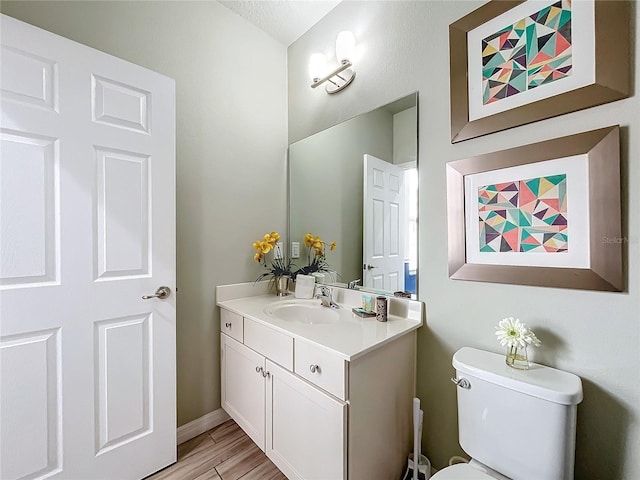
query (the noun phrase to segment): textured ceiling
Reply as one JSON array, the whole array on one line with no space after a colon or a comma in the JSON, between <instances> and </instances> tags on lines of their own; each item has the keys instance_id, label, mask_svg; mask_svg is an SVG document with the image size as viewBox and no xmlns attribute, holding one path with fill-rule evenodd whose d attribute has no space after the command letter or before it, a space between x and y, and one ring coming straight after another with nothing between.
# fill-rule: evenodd
<instances>
[{"instance_id":1,"label":"textured ceiling","mask_svg":"<svg viewBox=\"0 0 640 480\"><path fill-rule=\"evenodd\" d=\"M230 9L285 45L287 47L308 30L338 4L342 0L239 0L223 1L218 2Z\"/></svg>"}]
</instances>

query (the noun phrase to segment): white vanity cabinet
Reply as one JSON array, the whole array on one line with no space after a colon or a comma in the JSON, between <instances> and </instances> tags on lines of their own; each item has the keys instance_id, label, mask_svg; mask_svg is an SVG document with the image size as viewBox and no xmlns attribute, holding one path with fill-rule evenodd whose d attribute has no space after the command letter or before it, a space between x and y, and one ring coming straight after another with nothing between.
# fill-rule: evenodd
<instances>
[{"instance_id":1,"label":"white vanity cabinet","mask_svg":"<svg viewBox=\"0 0 640 480\"><path fill-rule=\"evenodd\" d=\"M271 313L298 301L294 299L279 299L267 293L267 288L248 283L216 287L217 303L221 310L221 347L222 407L255 442L290 480L371 480L400 478L407 466L407 457L413 447L412 409L415 387L417 329L422 326L423 303L401 299L389 299L389 322L378 322L373 318L360 318L351 312L351 306L361 303L361 292L336 288L333 296L342 307L326 323L277 317Z\"/></svg>"},{"instance_id":2,"label":"white vanity cabinet","mask_svg":"<svg viewBox=\"0 0 640 480\"><path fill-rule=\"evenodd\" d=\"M252 349L223 333L221 337L221 361L222 407L287 476L292 479L342 480L346 478L346 404L324 393ZM262 326L254 325L251 320L245 319L249 332L253 328ZM277 338L281 332L273 332Z\"/></svg>"}]
</instances>

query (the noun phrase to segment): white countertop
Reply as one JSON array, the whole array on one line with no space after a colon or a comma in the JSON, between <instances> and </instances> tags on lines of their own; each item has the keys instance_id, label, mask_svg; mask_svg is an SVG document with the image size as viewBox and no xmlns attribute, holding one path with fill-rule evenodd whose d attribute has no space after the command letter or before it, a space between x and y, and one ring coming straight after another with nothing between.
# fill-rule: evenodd
<instances>
[{"instance_id":1,"label":"white countertop","mask_svg":"<svg viewBox=\"0 0 640 480\"><path fill-rule=\"evenodd\" d=\"M265 312L266 308L275 302L290 301L294 298L293 294L282 298L266 293L265 285L242 284L218 286L216 289L217 305L221 307L290 335L294 338L314 343L330 350L350 361L421 326L424 306L421 302L390 297L388 322L378 322L375 317L361 318L351 311L351 307L359 307L363 292L334 287L334 297L341 307L338 311L339 319L333 323L321 324L308 324L280 319Z\"/></svg>"}]
</instances>

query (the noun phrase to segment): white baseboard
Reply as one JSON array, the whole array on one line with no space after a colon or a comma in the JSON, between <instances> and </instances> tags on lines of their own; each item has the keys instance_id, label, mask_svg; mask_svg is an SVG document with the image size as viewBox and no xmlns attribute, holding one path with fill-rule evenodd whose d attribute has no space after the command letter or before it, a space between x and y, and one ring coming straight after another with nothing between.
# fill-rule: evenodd
<instances>
[{"instance_id":1,"label":"white baseboard","mask_svg":"<svg viewBox=\"0 0 640 480\"><path fill-rule=\"evenodd\" d=\"M177 443L181 444L223 423L231 418L222 408L220 408L177 428Z\"/></svg>"}]
</instances>

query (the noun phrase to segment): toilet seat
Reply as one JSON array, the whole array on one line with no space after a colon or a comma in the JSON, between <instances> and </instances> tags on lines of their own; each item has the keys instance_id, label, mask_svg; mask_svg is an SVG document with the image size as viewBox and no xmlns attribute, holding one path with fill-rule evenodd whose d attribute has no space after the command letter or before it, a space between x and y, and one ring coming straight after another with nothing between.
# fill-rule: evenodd
<instances>
[{"instance_id":1,"label":"toilet seat","mask_svg":"<svg viewBox=\"0 0 640 480\"><path fill-rule=\"evenodd\" d=\"M488 475L488 474L466 463L461 463L459 464L451 465L439 471L430 478L433 480L496 480L496 477Z\"/></svg>"}]
</instances>

